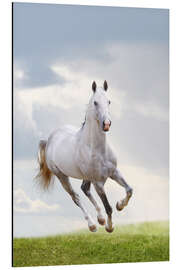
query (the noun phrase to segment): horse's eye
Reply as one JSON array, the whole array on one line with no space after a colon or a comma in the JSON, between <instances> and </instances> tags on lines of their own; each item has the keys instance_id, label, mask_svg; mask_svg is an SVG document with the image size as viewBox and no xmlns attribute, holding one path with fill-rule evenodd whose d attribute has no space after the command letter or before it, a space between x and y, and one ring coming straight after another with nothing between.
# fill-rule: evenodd
<instances>
[{"instance_id":1,"label":"horse's eye","mask_svg":"<svg viewBox=\"0 0 180 270\"><path fill-rule=\"evenodd\" d=\"M97 106L99 104L95 101L94 100L94 105Z\"/></svg>"},{"instance_id":2,"label":"horse's eye","mask_svg":"<svg viewBox=\"0 0 180 270\"><path fill-rule=\"evenodd\" d=\"M111 101L109 99L108 103L111 104Z\"/></svg>"}]
</instances>

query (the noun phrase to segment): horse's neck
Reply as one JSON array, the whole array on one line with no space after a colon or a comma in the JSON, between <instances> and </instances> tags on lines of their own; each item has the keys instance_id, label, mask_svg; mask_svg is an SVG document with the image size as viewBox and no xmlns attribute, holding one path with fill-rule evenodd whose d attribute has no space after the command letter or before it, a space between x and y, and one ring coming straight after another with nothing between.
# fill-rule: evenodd
<instances>
[{"instance_id":1,"label":"horse's neck","mask_svg":"<svg viewBox=\"0 0 180 270\"><path fill-rule=\"evenodd\" d=\"M96 152L98 151L102 153L104 153L106 149L106 136L102 131L99 126L96 120L95 120L90 117L86 117L86 119L82 132L82 139L85 144L91 147L92 152Z\"/></svg>"}]
</instances>

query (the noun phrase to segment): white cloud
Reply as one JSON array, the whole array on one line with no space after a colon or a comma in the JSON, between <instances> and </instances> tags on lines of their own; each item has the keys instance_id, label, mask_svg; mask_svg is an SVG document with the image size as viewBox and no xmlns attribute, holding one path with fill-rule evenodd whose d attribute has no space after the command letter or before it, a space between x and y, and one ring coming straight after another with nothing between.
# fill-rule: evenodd
<instances>
[{"instance_id":1,"label":"white cloud","mask_svg":"<svg viewBox=\"0 0 180 270\"><path fill-rule=\"evenodd\" d=\"M33 133L33 136L37 134L39 135L38 132L39 132L35 122L33 119L32 114L33 109L32 104L32 102L24 102L24 101L22 93L23 92L27 90L22 90L22 91L17 87L17 83L22 82L27 76L23 70L21 69L16 65L14 67L14 85L13 98L14 112L13 110L14 129L19 133L30 131L31 137Z\"/></svg>"},{"instance_id":2,"label":"white cloud","mask_svg":"<svg viewBox=\"0 0 180 270\"><path fill-rule=\"evenodd\" d=\"M168 109L167 111L169 94L169 80L168 57L168 46L160 43L143 43L139 44L135 43L129 44L121 43L113 43L104 49L113 61L106 67L110 73L111 79L116 84L121 86L126 94L127 99L125 101L124 107L128 108L132 111L137 112L142 115L149 118L150 117L164 122L168 122Z\"/></svg>"},{"instance_id":3,"label":"white cloud","mask_svg":"<svg viewBox=\"0 0 180 270\"><path fill-rule=\"evenodd\" d=\"M23 189L19 188L15 190L14 191L14 211L15 213L28 214L46 214L50 212L56 212L60 208L58 204L49 205L42 201L38 199L36 200L31 200L24 191Z\"/></svg>"},{"instance_id":4,"label":"white cloud","mask_svg":"<svg viewBox=\"0 0 180 270\"><path fill-rule=\"evenodd\" d=\"M20 80L24 78L24 71L20 69L16 69L15 67L14 74L14 79L16 80Z\"/></svg>"},{"instance_id":5,"label":"white cloud","mask_svg":"<svg viewBox=\"0 0 180 270\"><path fill-rule=\"evenodd\" d=\"M154 118L160 121L167 122L168 122L169 118L169 112L167 111L162 107L160 107L155 104L153 104L149 102L145 102L144 104L140 103L141 104L135 104L134 106L134 110L139 113L146 117Z\"/></svg>"},{"instance_id":6,"label":"white cloud","mask_svg":"<svg viewBox=\"0 0 180 270\"><path fill-rule=\"evenodd\" d=\"M107 79L109 87L108 92L111 102L110 111L113 122L111 134L108 134L112 141L118 144L123 141L124 151L121 150L121 155L125 155L123 159L135 162L139 160L147 166L157 167L160 166L168 167L166 160L164 158L168 152L167 136L168 122L168 82L167 47L154 44L126 44L114 43L102 49L104 54L109 56L107 62L96 59L79 59L75 62L67 61L56 62L50 67L56 75L64 79L65 83L57 85L57 84L41 87L15 89L15 94L16 100L15 107L15 125L20 131L17 136L28 138L27 129L29 133L29 139L33 136L35 142L34 145L38 143L39 138L48 136L52 130L57 128L60 125L68 124L79 125L83 121L87 104L92 93L91 86L93 80L96 80L98 85L102 85L104 79ZM149 138L148 136L153 128L159 126L157 133ZM23 149L19 147L21 152L33 154L28 147ZM145 138L141 141L139 134L136 130L142 130ZM152 150L156 142L159 146L159 151ZM150 150L147 146L146 139L150 139L148 145L153 145ZM141 145L141 150L137 149L134 145ZM159 155L154 158L153 155L158 152ZM126 141L123 137L126 131ZM136 133L132 136L133 128Z\"/></svg>"},{"instance_id":7,"label":"white cloud","mask_svg":"<svg viewBox=\"0 0 180 270\"><path fill-rule=\"evenodd\" d=\"M24 117L26 116L27 120L34 130L37 130L36 124L32 116L33 110L33 105L46 107L51 106L58 107L62 109L67 110L74 108L76 111L76 108L82 108L82 111L85 111L86 105L89 101L90 97L92 94L91 86L93 79L88 75L78 70L74 71L70 66L58 65L52 67L52 70L64 78L68 80L65 84L59 85L54 85L42 87L34 88L19 89L15 94L16 98L15 108L22 108ZM110 98L112 103L111 110L112 115L120 117L123 105L125 94L123 91L121 92L116 89L112 90L114 91L109 91L108 94ZM73 114L72 117L80 117L78 116L74 110L74 116ZM95 81L101 81L101 85L104 80L98 79Z\"/></svg>"},{"instance_id":8,"label":"white cloud","mask_svg":"<svg viewBox=\"0 0 180 270\"><path fill-rule=\"evenodd\" d=\"M37 132L37 129L36 124L32 117L32 104L29 103L31 102L24 102L20 91L15 91L14 94L14 114L13 112L14 119L14 123L19 129L23 128L24 129L30 129L35 132Z\"/></svg>"},{"instance_id":9,"label":"white cloud","mask_svg":"<svg viewBox=\"0 0 180 270\"><path fill-rule=\"evenodd\" d=\"M76 113L76 108L80 108L84 112L86 107L84 106L88 103L91 93L91 84L94 79L98 84L102 85L104 79L107 79L109 86L108 94L111 100L111 114L117 118L121 117L124 112L128 109L132 112L140 114L145 117L157 119L159 121L168 122L168 112L166 108L163 104L167 102L168 75L167 62L167 50L166 46L154 44L128 44L112 43L102 49L104 54L108 55L111 60L107 64L94 59L81 59L76 62L56 62L50 68L55 73L65 80L65 83L59 85L55 84L48 86L32 88L22 88L15 92L16 99L15 108L21 109L21 116L18 115L19 119L14 120L20 121L21 117L27 118L27 124L40 136L42 135L33 118L33 106L40 106L47 107L51 106L65 110L73 109L74 111L72 118L79 118L78 111ZM18 80L22 80L26 77L25 72L16 65L14 69L15 76Z\"/></svg>"},{"instance_id":10,"label":"white cloud","mask_svg":"<svg viewBox=\"0 0 180 270\"><path fill-rule=\"evenodd\" d=\"M21 83L23 80L27 79L27 76L28 78L26 71L21 68L20 64L15 63L13 67L13 78L14 86L18 87Z\"/></svg>"}]
</instances>

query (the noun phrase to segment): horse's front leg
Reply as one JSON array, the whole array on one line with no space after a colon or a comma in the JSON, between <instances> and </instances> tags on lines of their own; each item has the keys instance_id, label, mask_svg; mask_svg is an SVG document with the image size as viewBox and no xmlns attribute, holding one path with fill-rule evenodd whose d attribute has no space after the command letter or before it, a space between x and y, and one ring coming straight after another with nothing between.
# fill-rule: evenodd
<instances>
[{"instance_id":1,"label":"horse's front leg","mask_svg":"<svg viewBox=\"0 0 180 270\"><path fill-rule=\"evenodd\" d=\"M85 194L89 199L94 206L96 210L98 215L97 216L98 221L100 225L105 225L105 220L101 212L101 209L99 205L96 201L92 195L90 191L91 182L89 181L87 181L83 180L83 182L81 186L81 188Z\"/></svg>"},{"instance_id":2,"label":"horse's front leg","mask_svg":"<svg viewBox=\"0 0 180 270\"><path fill-rule=\"evenodd\" d=\"M112 220L112 208L109 203L106 196L104 188L104 183L100 182L96 182L95 181L94 186L99 196L102 201L106 211L108 217L106 226L105 227L107 232L112 232L114 230Z\"/></svg>"},{"instance_id":3,"label":"horse's front leg","mask_svg":"<svg viewBox=\"0 0 180 270\"><path fill-rule=\"evenodd\" d=\"M126 191L126 197L122 200L119 202L117 202L116 207L118 211L120 211L126 206L127 206L128 203L130 198L131 198L133 191L133 190L126 182L122 176L119 170L117 169L116 169L111 177L111 179L115 180L118 184L124 187Z\"/></svg>"}]
</instances>

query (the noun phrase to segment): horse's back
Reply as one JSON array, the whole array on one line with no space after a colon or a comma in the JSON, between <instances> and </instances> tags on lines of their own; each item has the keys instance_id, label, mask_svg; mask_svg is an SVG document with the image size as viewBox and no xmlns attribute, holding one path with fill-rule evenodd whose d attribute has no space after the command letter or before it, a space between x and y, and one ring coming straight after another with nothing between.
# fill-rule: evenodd
<instances>
[{"instance_id":1,"label":"horse's back","mask_svg":"<svg viewBox=\"0 0 180 270\"><path fill-rule=\"evenodd\" d=\"M62 126L64 127L58 129L52 133L48 139L47 143L46 152L46 158L48 166L50 170L53 170L53 166L57 166L59 170L66 175L69 176L76 178L80 178L82 177L80 172L76 165L75 160L75 154L77 143L77 137L78 129L72 126Z\"/></svg>"}]
</instances>

